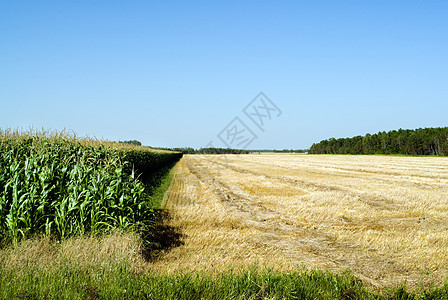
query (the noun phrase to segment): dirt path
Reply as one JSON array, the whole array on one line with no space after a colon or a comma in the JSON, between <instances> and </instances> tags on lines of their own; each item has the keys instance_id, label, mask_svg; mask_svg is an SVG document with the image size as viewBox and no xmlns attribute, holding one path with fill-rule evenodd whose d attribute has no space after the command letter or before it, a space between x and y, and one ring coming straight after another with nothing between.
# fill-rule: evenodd
<instances>
[{"instance_id":1,"label":"dirt path","mask_svg":"<svg viewBox=\"0 0 448 300\"><path fill-rule=\"evenodd\" d=\"M397 253L390 248L404 239L391 237L390 245L381 240L400 228L414 228L417 223L428 230L440 229L443 224L448 228L448 218L431 218L432 222L426 222L417 216L408 216L406 203L395 197L377 195L378 190L361 190L366 180L371 180L373 186L390 189L392 184L383 178L377 178L380 174L369 168L359 176L360 184L353 184L359 169L344 168L344 174L327 172L321 167L296 167L258 162L256 156L225 157L221 158L207 156L185 156L179 164L166 204L173 216L169 223L180 228L184 235L184 244L166 253L160 261L154 264L160 269L192 269L225 268L229 265L240 266L257 263L287 270L303 265L312 268L316 267L338 271L349 269L360 279L371 286L380 287L400 284L406 280L409 285L413 286L440 279L447 274L445 269L427 270L412 264L413 258L406 258L406 253ZM339 206L332 207L331 200L342 202ZM395 171L391 176L402 176L406 174ZM375 234L380 235L375 242L370 240ZM165 266L161 265L163 259Z\"/></svg>"}]
</instances>

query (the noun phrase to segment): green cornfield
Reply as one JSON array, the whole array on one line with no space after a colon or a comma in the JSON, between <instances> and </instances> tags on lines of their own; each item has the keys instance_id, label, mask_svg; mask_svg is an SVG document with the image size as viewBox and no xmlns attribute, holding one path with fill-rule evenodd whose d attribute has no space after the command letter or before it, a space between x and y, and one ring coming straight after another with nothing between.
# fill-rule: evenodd
<instances>
[{"instance_id":1,"label":"green cornfield","mask_svg":"<svg viewBox=\"0 0 448 300\"><path fill-rule=\"evenodd\" d=\"M65 133L24 133L0 130L0 239L2 243L15 243L25 237L41 234L62 239L87 233L101 233L114 228L129 230L146 230L151 226L157 205L150 195L166 169L172 167L181 157L181 153L156 151L148 148L78 138Z\"/></svg>"}]
</instances>

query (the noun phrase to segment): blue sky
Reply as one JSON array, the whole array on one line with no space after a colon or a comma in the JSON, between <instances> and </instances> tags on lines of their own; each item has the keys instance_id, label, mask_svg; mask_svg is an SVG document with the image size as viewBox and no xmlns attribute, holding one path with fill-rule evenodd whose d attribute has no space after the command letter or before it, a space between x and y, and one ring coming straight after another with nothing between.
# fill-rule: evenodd
<instances>
[{"instance_id":1,"label":"blue sky","mask_svg":"<svg viewBox=\"0 0 448 300\"><path fill-rule=\"evenodd\" d=\"M70 129L82 136L86 135L109 140L138 139L146 145L175 147L184 146L201 147L214 140L214 146L223 146L217 136L236 116L258 136L248 148L307 148L314 142L331 137L345 137L401 128L447 127L448 101L448 1L316 1L8 1L0 1L0 128ZM249 120L242 110L262 90L281 110L281 115L266 122L264 133Z\"/></svg>"}]
</instances>

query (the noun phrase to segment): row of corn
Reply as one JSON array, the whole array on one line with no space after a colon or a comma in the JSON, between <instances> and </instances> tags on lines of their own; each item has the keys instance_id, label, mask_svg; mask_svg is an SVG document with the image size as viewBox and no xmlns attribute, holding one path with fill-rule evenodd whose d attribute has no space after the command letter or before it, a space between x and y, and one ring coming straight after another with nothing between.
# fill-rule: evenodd
<instances>
[{"instance_id":1,"label":"row of corn","mask_svg":"<svg viewBox=\"0 0 448 300\"><path fill-rule=\"evenodd\" d=\"M151 201L151 177L160 169L180 159L181 154L173 152L156 152L150 149L141 147L128 147L113 143L109 143L79 140L70 136L37 134L20 134L0 130L0 241L5 242L17 241L24 237L40 234L55 236L62 239L86 233L99 233L115 228L138 230L144 229L151 225L155 207Z\"/></svg>"}]
</instances>

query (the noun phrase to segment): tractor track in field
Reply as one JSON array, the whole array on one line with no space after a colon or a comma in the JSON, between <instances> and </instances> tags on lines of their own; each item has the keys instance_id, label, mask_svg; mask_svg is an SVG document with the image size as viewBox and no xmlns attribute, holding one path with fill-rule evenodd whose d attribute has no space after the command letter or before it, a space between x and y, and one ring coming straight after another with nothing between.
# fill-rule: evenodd
<instances>
[{"instance_id":1,"label":"tractor track in field","mask_svg":"<svg viewBox=\"0 0 448 300\"><path fill-rule=\"evenodd\" d=\"M297 265L311 266L341 271L348 268L360 279L367 284L377 287L381 287L392 282L400 283L404 277L418 280L419 274L415 271L408 268L396 260L360 249L357 245L339 241L331 234L321 229L306 228L295 223L291 216L285 215L271 208L264 206L262 202L255 197L249 195L236 186L227 184L212 174L204 164L206 159L202 158L184 157L188 171L196 177L198 181L209 188L232 213L240 218L248 226L255 228L261 233L252 241L260 247L275 244L292 261ZM221 168L228 169L243 174L250 174L264 177L270 180L285 182L296 186L299 185L316 189L341 191L347 193L351 192L336 186L329 186L265 174L214 161L219 164ZM389 209L396 209L395 204L386 199L372 199L358 195L361 200L376 208Z\"/></svg>"},{"instance_id":2,"label":"tractor track in field","mask_svg":"<svg viewBox=\"0 0 448 300\"><path fill-rule=\"evenodd\" d=\"M421 189L431 190L438 189L444 192L448 192L448 186L440 184L438 185L413 182L411 183L406 180L402 180L403 173L397 171L393 172L389 171L369 170L365 168L355 169L333 166L329 167L321 164L313 164L312 167L327 171L324 172L329 172L329 170L341 171L342 173L331 172L331 176L336 176L340 177L357 179L363 175L378 175L374 177L365 177L365 179L380 181L387 184L402 185L400 186L407 187L411 185L411 184ZM274 179L285 180L285 178L270 175L236 167L229 164L227 164L229 168L234 168L235 171L257 175L266 176L267 178ZM447 180L448 176L440 175L435 176L431 175L412 174L413 179L416 181L423 179L432 179ZM255 166L264 166L272 168L285 170L286 173L292 170L287 167L276 164L270 164L263 162L257 162ZM304 185L313 186L319 188L323 187L328 189L337 190L343 190L338 186L319 186L318 184L309 182L301 181L300 183ZM304 172L314 175L321 175L322 172L307 170ZM391 177L389 180L380 176L383 175ZM214 163L223 164L218 161L214 161ZM291 183L298 182L291 179ZM356 173L354 175L349 173Z\"/></svg>"},{"instance_id":3,"label":"tractor track in field","mask_svg":"<svg viewBox=\"0 0 448 300\"><path fill-rule=\"evenodd\" d=\"M214 161L213 163L220 165L222 168L226 168L239 173L244 174L249 174L258 176L262 176L270 180L279 181L294 186L298 186L316 189L323 191L333 191L342 192L348 195L358 197L358 200L365 203L371 207L375 209L382 210L396 210L402 207L402 205L398 203L395 203L389 199L380 197L374 197L366 195L354 193L347 189L340 186L337 186L325 184L326 185L307 181L272 175L271 175L242 168L239 168L232 165Z\"/></svg>"}]
</instances>

